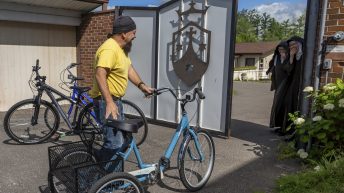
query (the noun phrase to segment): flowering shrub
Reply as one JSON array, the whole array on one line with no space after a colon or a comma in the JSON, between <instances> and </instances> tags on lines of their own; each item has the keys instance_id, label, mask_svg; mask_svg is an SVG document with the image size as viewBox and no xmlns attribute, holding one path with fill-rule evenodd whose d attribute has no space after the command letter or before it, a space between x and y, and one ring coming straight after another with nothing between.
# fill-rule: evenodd
<instances>
[{"instance_id":1,"label":"flowering shrub","mask_svg":"<svg viewBox=\"0 0 344 193\"><path fill-rule=\"evenodd\" d=\"M301 142L307 142L311 137L315 139L315 143L325 148L325 150L340 149L344 150L344 84L342 80L338 79L335 83L330 83L326 85L320 90L316 91L311 87L307 87L302 91L310 94L306 97L311 97L313 100L312 110L315 115L311 118L307 118L300 116L298 112L288 115L293 122L289 128L294 125L298 134L301 136Z\"/></svg>"}]
</instances>

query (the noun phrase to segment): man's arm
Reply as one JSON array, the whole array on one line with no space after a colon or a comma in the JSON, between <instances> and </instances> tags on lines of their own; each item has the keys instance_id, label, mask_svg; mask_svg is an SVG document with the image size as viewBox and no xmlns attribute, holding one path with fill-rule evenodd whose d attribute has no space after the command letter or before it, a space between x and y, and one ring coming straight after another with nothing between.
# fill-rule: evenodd
<instances>
[{"instance_id":1,"label":"man's arm","mask_svg":"<svg viewBox=\"0 0 344 193\"><path fill-rule=\"evenodd\" d=\"M129 69L128 76L129 76L129 80L143 92L145 93L149 93L149 94L153 92L154 90L154 89L144 84L140 77L136 71L133 67L132 64Z\"/></svg>"},{"instance_id":2,"label":"man's arm","mask_svg":"<svg viewBox=\"0 0 344 193\"><path fill-rule=\"evenodd\" d=\"M108 73L109 73L109 69L108 68L98 67L96 69L96 80L101 93L106 103L106 109L105 118L108 118L111 114L112 116L112 118L117 119L118 111L117 105L114 102L111 95L108 87L106 78Z\"/></svg>"}]
</instances>

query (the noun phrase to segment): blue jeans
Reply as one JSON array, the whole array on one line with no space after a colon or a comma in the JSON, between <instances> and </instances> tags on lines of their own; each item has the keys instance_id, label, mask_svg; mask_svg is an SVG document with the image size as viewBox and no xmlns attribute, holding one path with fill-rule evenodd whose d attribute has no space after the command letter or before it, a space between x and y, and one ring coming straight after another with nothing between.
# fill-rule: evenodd
<instances>
[{"instance_id":1,"label":"blue jeans","mask_svg":"<svg viewBox=\"0 0 344 193\"><path fill-rule=\"evenodd\" d=\"M114 131L112 127L103 127L104 144L102 149L99 156L100 160L104 161L113 160L116 158L115 153L122 147L124 143L124 136L122 132L118 130ZM100 123L105 123L106 103L104 100L94 100L94 110L97 118ZM122 103L121 100L116 100L118 101L114 101L117 106L119 114L118 116L117 114L117 120L124 120L124 116Z\"/></svg>"},{"instance_id":2,"label":"blue jeans","mask_svg":"<svg viewBox=\"0 0 344 193\"><path fill-rule=\"evenodd\" d=\"M104 167L104 169L108 172L112 172L116 171L119 172L123 171L122 165L123 160L122 160L117 164L113 164L117 162L107 162L110 160L115 160L117 157L116 153L120 150L124 143L124 137L122 131L117 130L113 130L115 129L111 127L103 127L103 133L104 139L103 137L104 142L103 146L100 150L95 152L95 155L98 162L101 162L106 161L107 163ZM106 103L104 100L94 100L94 109L97 118L100 123L105 123ZM118 101L114 101L117 106L119 115L117 115L117 120L124 120L123 106L121 100L116 100Z\"/></svg>"}]
</instances>

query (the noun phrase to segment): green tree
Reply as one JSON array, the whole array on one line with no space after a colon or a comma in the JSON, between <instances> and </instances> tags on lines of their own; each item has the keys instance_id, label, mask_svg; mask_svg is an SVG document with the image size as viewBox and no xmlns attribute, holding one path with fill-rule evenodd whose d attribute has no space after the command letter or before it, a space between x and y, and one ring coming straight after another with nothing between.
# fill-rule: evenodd
<instances>
[{"instance_id":1,"label":"green tree","mask_svg":"<svg viewBox=\"0 0 344 193\"><path fill-rule=\"evenodd\" d=\"M276 41L280 40L285 39L283 33L284 35L282 25L273 18L272 18L270 22L270 26L266 32L265 35L266 36L265 39L267 41Z\"/></svg>"},{"instance_id":2,"label":"green tree","mask_svg":"<svg viewBox=\"0 0 344 193\"><path fill-rule=\"evenodd\" d=\"M297 35L301 37L305 36L304 35L305 23L305 11L296 21L295 25L296 29L296 35Z\"/></svg>"},{"instance_id":3,"label":"green tree","mask_svg":"<svg viewBox=\"0 0 344 193\"><path fill-rule=\"evenodd\" d=\"M272 19L270 15L264 12L261 16L262 16L261 19L261 37L263 41L267 41L265 40L269 39L268 36L268 31L271 26L271 21Z\"/></svg>"},{"instance_id":4,"label":"green tree","mask_svg":"<svg viewBox=\"0 0 344 193\"><path fill-rule=\"evenodd\" d=\"M255 34L255 29L253 25L250 22L246 12L247 10L242 11L244 12L239 12L237 18L237 27L236 32L237 30L236 41L237 43L244 42L253 42L257 41L257 37Z\"/></svg>"},{"instance_id":5,"label":"green tree","mask_svg":"<svg viewBox=\"0 0 344 193\"><path fill-rule=\"evenodd\" d=\"M293 20L292 22L288 19L282 22L278 22L275 18L273 18L267 13L260 14L256 9L249 10L247 9L242 9L244 10L239 11L237 15L237 31L236 42L244 42L267 41L276 41L284 39L287 39L292 36L295 35L302 37L304 36L305 18L305 12L298 18Z\"/></svg>"},{"instance_id":6,"label":"green tree","mask_svg":"<svg viewBox=\"0 0 344 193\"><path fill-rule=\"evenodd\" d=\"M291 23L290 25L290 20L288 19L286 20L281 23L282 31L283 35L282 33L283 39L287 39L289 37L290 33L290 27Z\"/></svg>"},{"instance_id":7,"label":"green tree","mask_svg":"<svg viewBox=\"0 0 344 193\"><path fill-rule=\"evenodd\" d=\"M260 33L260 29L262 17L258 12L256 9L252 9L254 10L250 10L247 12L247 16L250 22L255 28L255 33L257 37L258 37Z\"/></svg>"}]
</instances>

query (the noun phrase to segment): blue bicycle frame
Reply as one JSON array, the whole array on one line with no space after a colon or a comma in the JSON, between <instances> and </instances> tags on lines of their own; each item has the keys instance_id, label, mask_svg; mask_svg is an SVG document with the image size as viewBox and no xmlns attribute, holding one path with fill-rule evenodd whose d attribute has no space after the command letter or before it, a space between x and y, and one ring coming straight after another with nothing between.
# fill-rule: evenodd
<instances>
[{"instance_id":1,"label":"blue bicycle frame","mask_svg":"<svg viewBox=\"0 0 344 193\"><path fill-rule=\"evenodd\" d=\"M70 116L73 110L74 106L77 103L74 101L77 101L77 96L79 95L78 91L74 88L72 91L71 98L71 107L70 105L67 115L68 113L68 118L70 118ZM88 95L87 93L83 93L81 94L81 98L80 100L84 106L85 106L90 103L93 103L93 99L89 96ZM95 119L96 117L96 116L94 112L92 110L91 114ZM76 81L74 84L74 87L78 86L77 85Z\"/></svg>"},{"instance_id":2,"label":"blue bicycle frame","mask_svg":"<svg viewBox=\"0 0 344 193\"><path fill-rule=\"evenodd\" d=\"M185 142L190 136L194 140L198 155L198 159L193 154L192 156L190 150L188 150L189 157L193 160L198 160L203 161L205 159L203 152L200 151L201 147L199 142L198 137L194 128L189 126L189 122L187 113L183 108L183 113L182 118L172 139L166 151L165 152L163 157L170 160L176 146L182 134L183 134ZM152 171L152 169L157 165L144 163L142 159L134 138L133 137L128 148L125 152L119 152L118 154L125 160L127 160L133 150L137 161L137 163L140 170L128 173L131 173L137 177L139 181L143 181L149 178L147 174ZM167 169L165 165L159 165L158 168L161 174ZM180 149L180 150L184 149L181 147L186 144L183 142ZM180 159L181 151L180 151L178 156L178 160ZM151 170L144 170L151 167Z\"/></svg>"}]
</instances>

